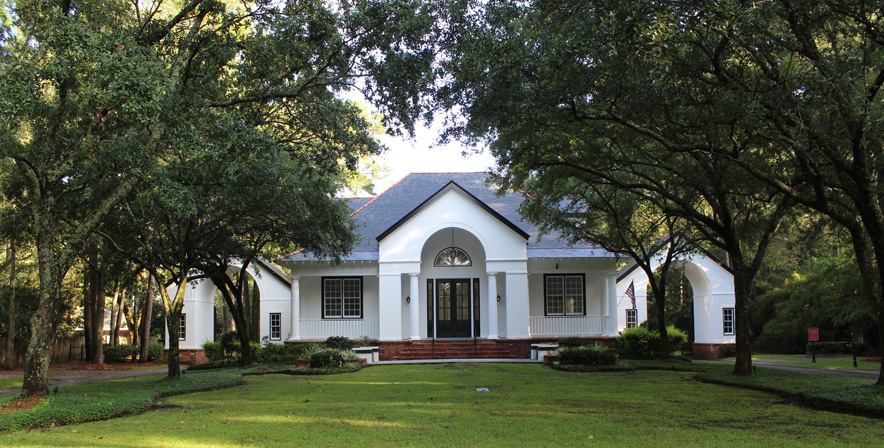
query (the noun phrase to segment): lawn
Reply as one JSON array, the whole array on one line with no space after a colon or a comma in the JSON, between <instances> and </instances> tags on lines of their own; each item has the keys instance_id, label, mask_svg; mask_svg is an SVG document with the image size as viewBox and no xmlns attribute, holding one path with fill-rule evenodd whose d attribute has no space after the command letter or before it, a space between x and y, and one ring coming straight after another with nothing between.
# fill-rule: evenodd
<instances>
[{"instance_id":1,"label":"lawn","mask_svg":"<svg viewBox=\"0 0 884 448\"><path fill-rule=\"evenodd\" d=\"M0 389L10 387L16 387L22 385L22 378L0 378Z\"/></svg>"},{"instance_id":2,"label":"lawn","mask_svg":"<svg viewBox=\"0 0 884 448\"><path fill-rule=\"evenodd\" d=\"M878 420L796 407L768 393L701 383L694 380L695 373L663 371L591 373L558 372L537 364L378 365L354 373L324 376L296 376L274 375L245 377L245 386L166 398L158 408L136 416L42 430L0 434L0 444L7 446L217 446L436 446L732 446L869 446L884 438L884 425Z\"/></svg>"},{"instance_id":3,"label":"lawn","mask_svg":"<svg viewBox=\"0 0 884 448\"><path fill-rule=\"evenodd\" d=\"M851 370L855 369L864 370L874 370L876 371L880 369L880 362L867 362L862 360L872 358L857 357L857 368L853 366L853 357L823 357L817 356L815 364L811 359L801 359L793 361L786 361L781 363L785 365L792 365L809 366L828 369L838 369Z\"/></svg>"}]
</instances>

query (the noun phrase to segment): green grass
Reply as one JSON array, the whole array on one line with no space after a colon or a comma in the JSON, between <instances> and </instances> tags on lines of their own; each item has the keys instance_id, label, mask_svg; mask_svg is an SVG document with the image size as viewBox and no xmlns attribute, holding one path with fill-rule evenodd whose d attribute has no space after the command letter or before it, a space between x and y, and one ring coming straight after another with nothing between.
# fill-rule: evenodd
<instances>
[{"instance_id":1,"label":"green grass","mask_svg":"<svg viewBox=\"0 0 884 448\"><path fill-rule=\"evenodd\" d=\"M695 372L641 371L595 373L560 372L537 364L440 364L375 366L353 373L324 376L265 375L244 377L245 386L163 398L163 408L124 418L35 431L0 434L0 444L7 446L217 446L431 446L435 447L528 446L797 446L871 446L884 438L884 425L878 420L797 407L773 394L697 382ZM705 373L726 375L727 365L698 366ZM489 392L475 391L486 386Z\"/></svg>"},{"instance_id":2,"label":"green grass","mask_svg":"<svg viewBox=\"0 0 884 448\"><path fill-rule=\"evenodd\" d=\"M0 389L4 388L13 387L17 387L22 385L22 379L16 378L0 378Z\"/></svg>"},{"instance_id":3,"label":"green grass","mask_svg":"<svg viewBox=\"0 0 884 448\"><path fill-rule=\"evenodd\" d=\"M791 365L808 366L827 369L860 370L880 370L880 362L863 362L864 357L857 357L857 367L853 367L853 357L823 357L817 356L815 364L811 359L803 359L792 361L786 361L781 363L785 365Z\"/></svg>"},{"instance_id":4,"label":"green grass","mask_svg":"<svg viewBox=\"0 0 884 448\"><path fill-rule=\"evenodd\" d=\"M799 354L766 354L752 353L752 359L755 360L780 359L792 358L796 358L796 359L805 357L807 355ZM735 357L731 357L727 358L723 358L723 360L730 361L735 361Z\"/></svg>"}]
</instances>

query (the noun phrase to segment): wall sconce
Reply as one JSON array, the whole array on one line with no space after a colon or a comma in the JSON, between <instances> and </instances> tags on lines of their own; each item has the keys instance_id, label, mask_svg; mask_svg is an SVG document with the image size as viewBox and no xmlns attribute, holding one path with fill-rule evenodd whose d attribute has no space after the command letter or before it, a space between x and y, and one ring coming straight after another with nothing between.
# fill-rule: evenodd
<instances>
[{"instance_id":1,"label":"wall sconce","mask_svg":"<svg viewBox=\"0 0 884 448\"><path fill-rule=\"evenodd\" d=\"M406 303L410 304L411 298L410 300L410 296L409 295L406 299Z\"/></svg>"},{"instance_id":2,"label":"wall sconce","mask_svg":"<svg viewBox=\"0 0 884 448\"><path fill-rule=\"evenodd\" d=\"M501 302L502 298L501 300L500 294L499 296L498 294L496 298L497 302Z\"/></svg>"}]
</instances>

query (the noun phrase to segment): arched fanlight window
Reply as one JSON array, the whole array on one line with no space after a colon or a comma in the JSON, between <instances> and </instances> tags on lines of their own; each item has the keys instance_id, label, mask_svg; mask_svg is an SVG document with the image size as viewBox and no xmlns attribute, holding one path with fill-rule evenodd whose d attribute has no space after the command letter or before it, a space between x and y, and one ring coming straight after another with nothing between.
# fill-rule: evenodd
<instances>
[{"instance_id":1,"label":"arched fanlight window","mask_svg":"<svg viewBox=\"0 0 884 448\"><path fill-rule=\"evenodd\" d=\"M440 266L444 267L455 266L471 266L471 260L468 254L464 250L454 246L450 246L442 250L437 256L434 263L434 266Z\"/></svg>"}]
</instances>

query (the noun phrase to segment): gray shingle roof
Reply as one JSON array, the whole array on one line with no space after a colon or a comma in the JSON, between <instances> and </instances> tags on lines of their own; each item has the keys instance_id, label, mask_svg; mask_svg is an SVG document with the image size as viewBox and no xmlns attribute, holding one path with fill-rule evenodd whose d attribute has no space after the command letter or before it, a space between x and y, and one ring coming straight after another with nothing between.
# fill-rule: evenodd
<instances>
[{"instance_id":1,"label":"gray shingle roof","mask_svg":"<svg viewBox=\"0 0 884 448\"><path fill-rule=\"evenodd\" d=\"M343 256L343 260L361 261L378 259L378 237L423 203L452 182L486 205L515 227L528 235L528 258L612 257L612 254L594 245L582 244L569 247L566 241L555 234L547 234L538 242L538 229L523 219L517 211L524 197L519 192L510 192L501 196L496 195L497 186L488 184L488 174L480 172L470 173L412 173L380 195L360 205L360 199L347 199L349 205L355 210L352 216L358 226L356 231L360 238L349 255ZM314 261L318 260L311 253L297 252L277 260L283 262Z\"/></svg>"}]
</instances>

